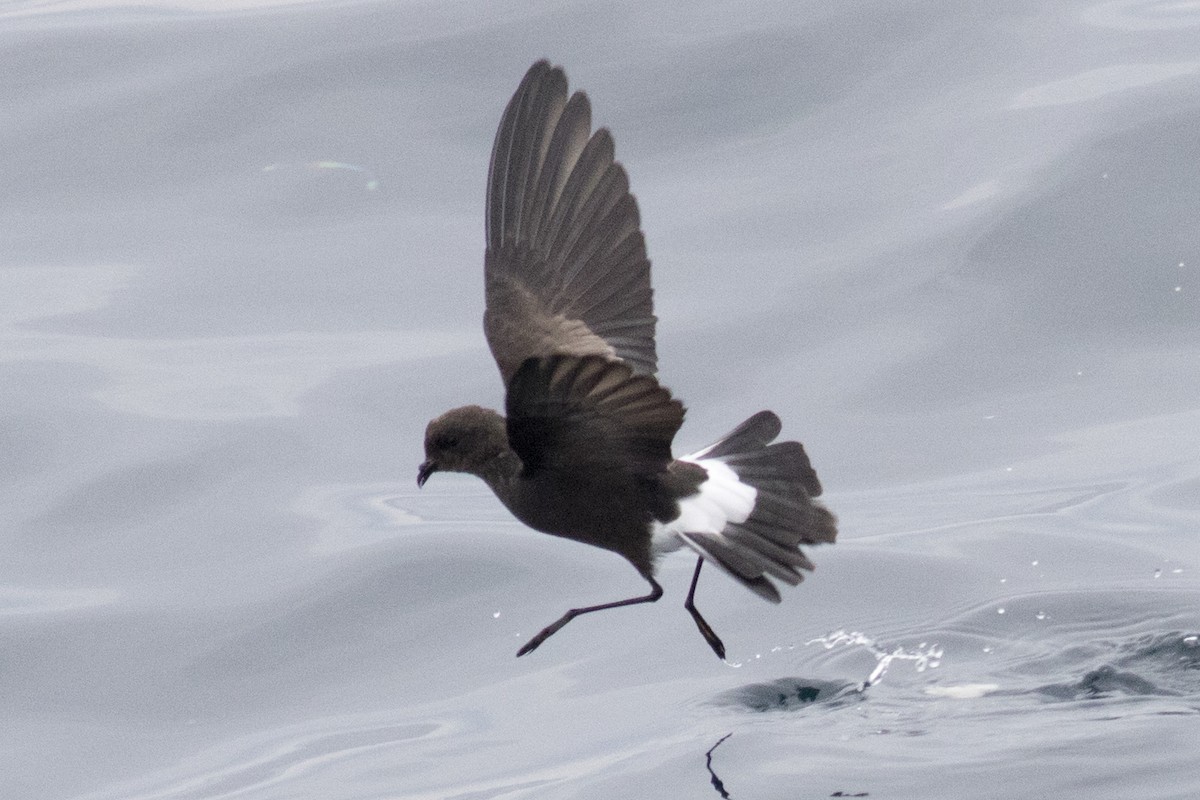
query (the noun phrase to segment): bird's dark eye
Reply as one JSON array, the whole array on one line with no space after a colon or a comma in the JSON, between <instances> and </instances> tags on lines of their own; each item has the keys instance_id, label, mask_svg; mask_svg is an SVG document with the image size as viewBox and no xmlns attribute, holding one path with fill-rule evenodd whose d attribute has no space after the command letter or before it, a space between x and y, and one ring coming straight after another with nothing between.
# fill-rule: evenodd
<instances>
[{"instance_id":1,"label":"bird's dark eye","mask_svg":"<svg viewBox=\"0 0 1200 800\"><path fill-rule=\"evenodd\" d=\"M455 448L458 444L458 440L457 436L444 434L438 436L435 440L436 447L441 450L450 450Z\"/></svg>"}]
</instances>

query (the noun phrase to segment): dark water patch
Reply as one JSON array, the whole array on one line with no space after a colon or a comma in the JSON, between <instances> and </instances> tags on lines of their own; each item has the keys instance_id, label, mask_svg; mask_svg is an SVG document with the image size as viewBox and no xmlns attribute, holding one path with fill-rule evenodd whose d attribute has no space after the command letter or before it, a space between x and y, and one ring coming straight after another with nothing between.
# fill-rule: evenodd
<instances>
[{"instance_id":1,"label":"dark water patch","mask_svg":"<svg viewBox=\"0 0 1200 800\"><path fill-rule=\"evenodd\" d=\"M795 677L787 677L772 681L748 684L723 693L714 700L716 704L740 708L757 712L794 711L816 705L840 706L858 702L862 695L860 683L826 681Z\"/></svg>"},{"instance_id":2,"label":"dark water patch","mask_svg":"<svg viewBox=\"0 0 1200 800\"><path fill-rule=\"evenodd\" d=\"M1161 689L1152 682L1141 677L1135 673L1118 670L1108 664L1087 672L1077 683L1053 684L1037 688L1037 692L1053 699L1066 700L1089 699L1099 699L1119 694L1129 696L1175 694Z\"/></svg>"},{"instance_id":3,"label":"dark water patch","mask_svg":"<svg viewBox=\"0 0 1200 800\"><path fill-rule=\"evenodd\" d=\"M1200 695L1200 634L1176 631L1147 635L1121 644L1113 664L1117 670L1126 670L1133 674L1150 678L1161 687L1164 693L1191 696Z\"/></svg>"},{"instance_id":4,"label":"dark water patch","mask_svg":"<svg viewBox=\"0 0 1200 800\"><path fill-rule=\"evenodd\" d=\"M1191 633L1170 632L1143 636L1120 642L1100 642L1091 647L1074 647L1057 657L1066 661L1088 660L1094 662L1077 680L1048 684L1035 689L1036 693L1058 700L1101 699L1115 697L1145 697L1150 696L1183 697L1200 695L1200 636ZM1099 654L1106 655L1103 663L1093 664Z\"/></svg>"}]
</instances>

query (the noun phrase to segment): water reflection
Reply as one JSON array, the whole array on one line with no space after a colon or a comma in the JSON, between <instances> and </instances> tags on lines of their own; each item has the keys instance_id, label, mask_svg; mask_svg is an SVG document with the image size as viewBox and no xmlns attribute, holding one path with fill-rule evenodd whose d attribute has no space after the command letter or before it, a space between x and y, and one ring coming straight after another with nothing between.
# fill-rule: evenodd
<instances>
[{"instance_id":1,"label":"water reflection","mask_svg":"<svg viewBox=\"0 0 1200 800\"><path fill-rule=\"evenodd\" d=\"M119 590L107 588L61 588L39 587L0 584L0 618L38 616L65 613L116 603L122 595Z\"/></svg>"},{"instance_id":2,"label":"water reflection","mask_svg":"<svg viewBox=\"0 0 1200 800\"><path fill-rule=\"evenodd\" d=\"M0 578L0 795L31 800L163 798L533 798L854 796L973 800L999 785L1057 798L1102 785L1115 797L1200 797L1196 752L1200 410L1196 132L1200 127L1195 2L1085 0L1082 4L702 2L698 4L386 3L154 2L125 7L103 0L3 3L0 140L0 506L6 510ZM847 532L798 598L768 609L715 582L705 600L743 666L713 664L666 605L577 630L570 645L530 664L512 658L521 628L564 596L605 599L626 569L526 531L492 500L456 483L417 495L411 478L427 413L464 389L491 403L499 385L479 331L482 188L495 119L524 68L541 55L562 61L617 136L649 229L672 386L691 406L684 434L697 444L759 397L807 439ZM943 647L938 669L918 672L895 657L884 679L859 692L897 643ZM802 646L819 632L867 630L879 645Z\"/></svg>"},{"instance_id":3,"label":"water reflection","mask_svg":"<svg viewBox=\"0 0 1200 800\"><path fill-rule=\"evenodd\" d=\"M101 265L85 267L21 267L0 269L0 363L69 363L91 368L106 376L101 386L91 390L92 398L116 411L150 417L185 420L225 421L299 415L303 396L328 381L339 372L440 357L482 347L477 333L428 330L307 331L239 336L216 336L170 339L126 338L55 332L33 323L102 308L143 270L124 265ZM80 376L77 380L90 385L91 379Z\"/></svg>"}]
</instances>

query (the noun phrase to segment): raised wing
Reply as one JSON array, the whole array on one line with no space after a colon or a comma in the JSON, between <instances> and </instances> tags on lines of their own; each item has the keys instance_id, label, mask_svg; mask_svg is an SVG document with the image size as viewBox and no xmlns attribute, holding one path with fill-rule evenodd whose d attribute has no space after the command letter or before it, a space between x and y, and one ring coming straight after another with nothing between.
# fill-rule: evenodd
<instances>
[{"instance_id":1,"label":"raised wing","mask_svg":"<svg viewBox=\"0 0 1200 800\"><path fill-rule=\"evenodd\" d=\"M591 133L590 104L581 91L569 97L564 72L541 60L530 68L504 112L494 143L487 188L485 280L486 290L485 334L507 385L526 359L557 354L594 355L626 363L634 374L653 375L656 371L655 328L650 271L637 207L624 168L614 160L613 139L605 128Z\"/></svg>"}]
</instances>

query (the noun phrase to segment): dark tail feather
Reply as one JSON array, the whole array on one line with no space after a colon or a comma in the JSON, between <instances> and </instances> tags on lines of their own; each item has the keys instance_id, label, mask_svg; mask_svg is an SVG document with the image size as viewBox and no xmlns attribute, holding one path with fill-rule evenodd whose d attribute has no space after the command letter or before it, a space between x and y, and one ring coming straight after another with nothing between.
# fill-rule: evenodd
<instances>
[{"instance_id":1,"label":"dark tail feather","mask_svg":"<svg viewBox=\"0 0 1200 800\"><path fill-rule=\"evenodd\" d=\"M743 452L751 452L766 446L778 436L782 429L782 425L777 415L770 411L761 411L749 418L715 443L689 457L693 459L706 458L718 458Z\"/></svg>"},{"instance_id":2,"label":"dark tail feather","mask_svg":"<svg viewBox=\"0 0 1200 800\"><path fill-rule=\"evenodd\" d=\"M779 592L768 576L796 586L803 578L802 570L814 570L814 565L799 548L804 544L834 543L837 533L835 516L814 499L822 493L821 485L801 444L794 441L771 443L781 431L780 419L771 411L763 411L751 417L718 442L695 454L688 456L687 460L716 459L731 467L741 482L751 486L757 491L754 507L749 517L741 523L729 523L720 533L689 533L681 536L692 548L763 598L776 603L781 602Z\"/></svg>"}]
</instances>

